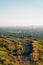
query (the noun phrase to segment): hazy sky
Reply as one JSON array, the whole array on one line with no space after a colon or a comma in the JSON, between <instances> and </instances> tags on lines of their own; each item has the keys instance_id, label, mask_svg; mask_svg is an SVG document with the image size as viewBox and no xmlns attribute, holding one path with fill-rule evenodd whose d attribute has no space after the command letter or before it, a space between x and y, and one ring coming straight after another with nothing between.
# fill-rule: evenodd
<instances>
[{"instance_id":1,"label":"hazy sky","mask_svg":"<svg viewBox=\"0 0 43 65\"><path fill-rule=\"evenodd\" d=\"M39 25L43 25L43 0L0 0L0 26L24 26L37 25L38 26Z\"/></svg>"}]
</instances>

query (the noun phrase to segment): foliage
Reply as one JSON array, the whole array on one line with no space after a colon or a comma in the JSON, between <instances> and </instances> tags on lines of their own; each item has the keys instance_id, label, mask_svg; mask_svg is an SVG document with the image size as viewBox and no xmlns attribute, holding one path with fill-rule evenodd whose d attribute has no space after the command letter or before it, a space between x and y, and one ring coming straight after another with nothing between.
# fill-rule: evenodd
<instances>
[{"instance_id":1,"label":"foliage","mask_svg":"<svg viewBox=\"0 0 43 65\"><path fill-rule=\"evenodd\" d=\"M30 65L40 65L43 64L43 40L36 40L31 38L29 39L29 38L10 38L10 37L6 37L6 38L5 37L0 37L0 65L25 65L27 63L27 65L31 64ZM22 54L25 53L25 55ZM25 51L24 50L25 50ZM31 52L30 52L31 51ZM27 54L28 53L28 54ZM23 55L23 56L22 55ZM22 60L23 60L23 61ZM28 62L28 63L27 62Z\"/></svg>"}]
</instances>

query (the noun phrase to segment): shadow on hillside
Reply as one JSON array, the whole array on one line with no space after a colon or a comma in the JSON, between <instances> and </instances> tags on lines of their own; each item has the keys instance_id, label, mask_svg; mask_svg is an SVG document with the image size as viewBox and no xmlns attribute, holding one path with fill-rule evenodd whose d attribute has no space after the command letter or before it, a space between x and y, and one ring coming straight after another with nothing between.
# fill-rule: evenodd
<instances>
[{"instance_id":1,"label":"shadow on hillside","mask_svg":"<svg viewBox=\"0 0 43 65\"><path fill-rule=\"evenodd\" d=\"M33 52L33 48L32 41L28 41L27 39L27 41L24 45L24 52L22 53L22 57L23 59L28 58L29 58L31 53Z\"/></svg>"}]
</instances>

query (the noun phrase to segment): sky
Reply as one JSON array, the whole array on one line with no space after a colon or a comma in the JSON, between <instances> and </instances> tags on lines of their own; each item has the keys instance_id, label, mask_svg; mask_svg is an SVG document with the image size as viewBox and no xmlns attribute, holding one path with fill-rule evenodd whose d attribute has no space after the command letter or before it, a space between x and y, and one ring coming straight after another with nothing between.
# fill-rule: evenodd
<instances>
[{"instance_id":1,"label":"sky","mask_svg":"<svg viewBox=\"0 0 43 65\"><path fill-rule=\"evenodd\" d=\"M43 0L0 0L0 26L43 26Z\"/></svg>"}]
</instances>

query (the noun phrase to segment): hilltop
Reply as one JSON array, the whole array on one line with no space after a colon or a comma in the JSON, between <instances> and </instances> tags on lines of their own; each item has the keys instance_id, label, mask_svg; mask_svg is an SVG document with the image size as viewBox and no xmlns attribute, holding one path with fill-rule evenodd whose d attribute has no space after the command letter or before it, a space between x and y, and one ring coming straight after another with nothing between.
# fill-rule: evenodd
<instances>
[{"instance_id":1,"label":"hilltop","mask_svg":"<svg viewBox=\"0 0 43 65\"><path fill-rule=\"evenodd\" d=\"M21 38L7 37L3 36L2 38L0 35L0 65L43 65L43 40L36 39L28 38Z\"/></svg>"}]
</instances>

